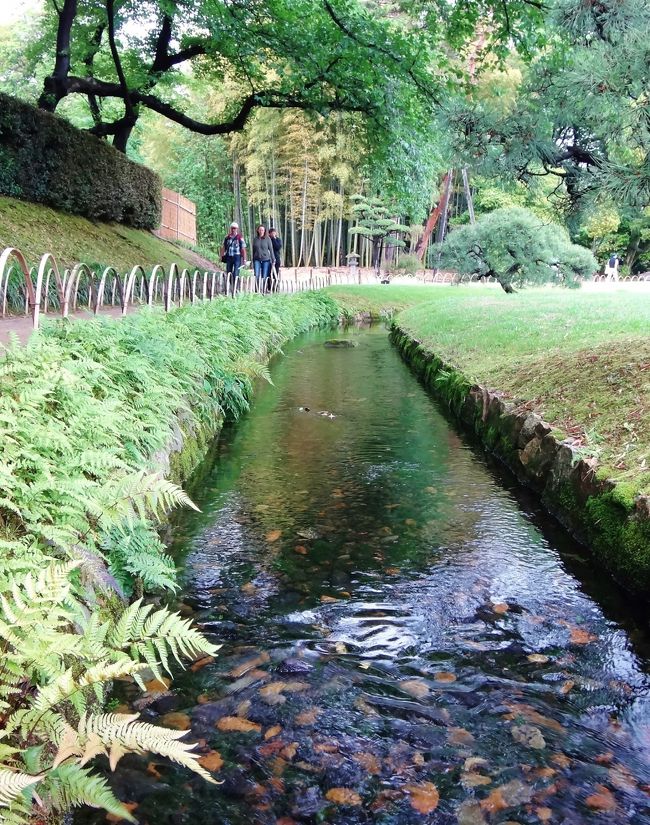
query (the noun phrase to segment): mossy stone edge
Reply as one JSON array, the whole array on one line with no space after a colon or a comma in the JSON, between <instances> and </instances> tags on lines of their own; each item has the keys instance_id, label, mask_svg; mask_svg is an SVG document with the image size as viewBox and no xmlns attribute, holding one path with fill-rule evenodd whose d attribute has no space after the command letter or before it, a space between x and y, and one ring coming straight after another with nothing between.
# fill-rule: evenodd
<instances>
[{"instance_id":1,"label":"mossy stone edge","mask_svg":"<svg viewBox=\"0 0 650 825\"><path fill-rule=\"evenodd\" d=\"M459 370L444 362L394 322L391 331L391 339L405 361L423 382L432 395L443 402L463 425L475 432L486 447L515 473L519 481L537 492L545 509L560 521L627 590L640 594L650 593L650 497L635 493L634 486L599 476L597 459L583 457L568 443L559 439L551 426L534 413L519 410L501 397L499 392L473 383Z\"/></svg>"}]
</instances>

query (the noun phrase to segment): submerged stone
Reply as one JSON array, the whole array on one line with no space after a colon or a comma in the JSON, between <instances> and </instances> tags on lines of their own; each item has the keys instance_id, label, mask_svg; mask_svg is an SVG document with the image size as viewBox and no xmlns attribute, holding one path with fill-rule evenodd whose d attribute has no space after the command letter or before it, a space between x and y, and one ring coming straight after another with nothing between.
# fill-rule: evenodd
<instances>
[{"instance_id":1,"label":"submerged stone","mask_svg":"<svg viewBox=\"0 0 650 825\"><path fill-rule=\"evenodd\" d=\"M353 348L358 346L357 342L349 340L343 339L332 339L325 342L324 345L327 348Z\"/></svg>"}]
</instances>

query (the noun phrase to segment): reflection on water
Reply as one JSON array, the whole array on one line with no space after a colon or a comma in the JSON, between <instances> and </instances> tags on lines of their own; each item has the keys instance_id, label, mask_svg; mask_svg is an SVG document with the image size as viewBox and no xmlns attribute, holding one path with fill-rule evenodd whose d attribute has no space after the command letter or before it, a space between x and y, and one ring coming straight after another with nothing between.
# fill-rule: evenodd
<instances>
[{"instance_id":1,"label":"reflection on water","mask_svg":"<svg viewBox=\"0 0 650 825\"><path fill-rule=\"evenodd\" d=\"M206 752L218 751L224 763L217 775L225 784L214 788L166 765L131 759L114 779L120 794L136 803L139 822L286 825L293 823L511 823L650 822L650 718L643 636L633 650L634 621L614 604L603 608L603 582L576 579L567 566L585 573L580 551L554 526L545 527L530 499L520 500L456 434L388 344L384 329L353 333L360 345L349 349L324 348L322 335L305 338L273 366L274 385L261 387L252 413L221 440L212 469L198 476L192 494L204 512L181 514L174 528L174 549L184 568L184 602L209 634L224 645L216 662L179 677L171 705L154 704L144 713L153 717L172 707L189 713L193 734Z\"/></svg>"}]
</instances>

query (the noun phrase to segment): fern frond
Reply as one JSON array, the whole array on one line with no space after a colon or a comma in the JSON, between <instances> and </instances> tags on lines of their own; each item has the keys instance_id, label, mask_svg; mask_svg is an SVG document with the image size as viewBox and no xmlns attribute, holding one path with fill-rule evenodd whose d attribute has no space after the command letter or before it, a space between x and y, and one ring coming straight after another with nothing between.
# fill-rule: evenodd
<instances>
[{"instance_id":1,"label":"fern frond","mask_svg":"<svg viewBox=\"0 0 650 825\"><path fill-rule=\"evenodd\" d=\"M41 781L42 776L34 776L16 771L12 771L4 768L0 768L0 807L7 807L19 797L25 789Z\"/></svg>"},{"instance_id":2,"label":"fern frond","mask_svg":"<svg viewBox=\"0 0 650 825\"><path fill-rule=\"evenodd\" d=\"M209 773L198 764L198 755L191 752L197 745L178 742L188 731L175 731L136 721L138 715L104 714L84 717L80 721L78 730L81 738L96 737L105 747L110 749L109 762L113 771L120 758L127 752L143 754L150 752L166 757L198 774L208 781L214 782Z\"/></svg>"},{"instance_id":3,"label":"fern frond","mask_svg":"<svg viewBox=\"0 0 650 825\"><path fill-rule=\"evenodd\" d=\"M90 770L73 763L59 766L48 774L47 785L53 806L60 811L66 811L73 807L84 805L96 808L103 808L109 813L131 822L137 821L114 795L107 783L102 777L92 774Z\"/></svg>"}]
</instances>

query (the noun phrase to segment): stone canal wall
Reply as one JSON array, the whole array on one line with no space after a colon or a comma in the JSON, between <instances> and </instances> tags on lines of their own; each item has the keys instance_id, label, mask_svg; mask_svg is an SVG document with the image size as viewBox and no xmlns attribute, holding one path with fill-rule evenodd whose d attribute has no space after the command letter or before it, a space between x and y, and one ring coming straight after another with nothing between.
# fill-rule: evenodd
<instances>
[{"instance_id":1,"label":"stone canal wall","mask_svg":"<svg viewBox=\"0 0 650 825\"><path fill-rule=\"evenodd\" d=\"M435 397L443 402L463 425L476 433L484 445L513 471L520 481L537 492L544 507L562 523L581 543L585 544L608 571L629 590L642 594L650 593L650 502L647 495L637 495L631 485L608 479L599 468L596 458L584 457L538 415L504 400L499 392L470 382L463 373L443 361L394 323L390 337L405 360Z\"/></svg>"}]
</instances>

